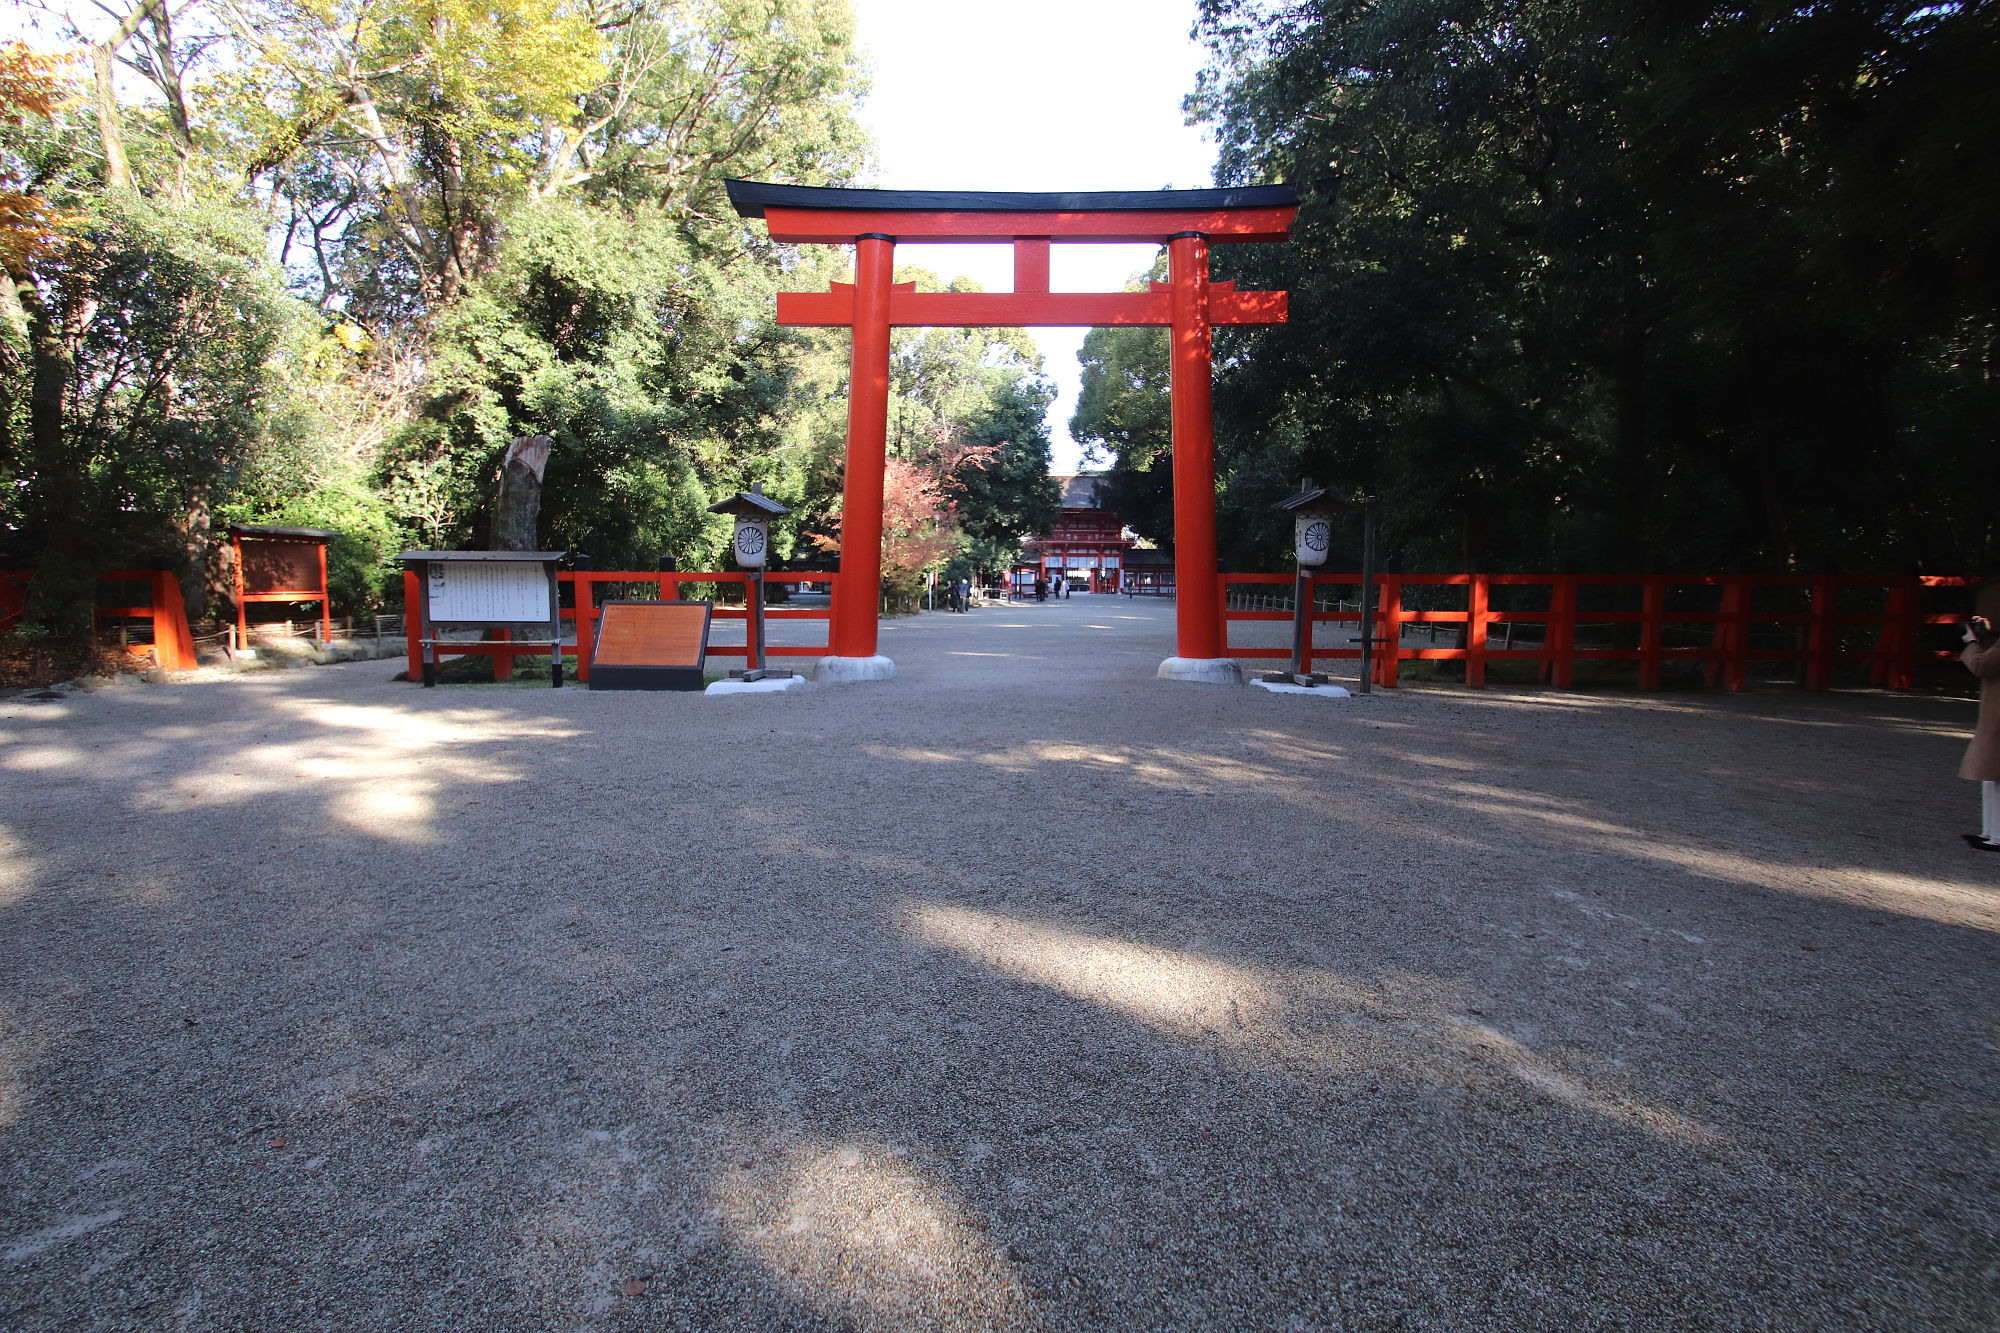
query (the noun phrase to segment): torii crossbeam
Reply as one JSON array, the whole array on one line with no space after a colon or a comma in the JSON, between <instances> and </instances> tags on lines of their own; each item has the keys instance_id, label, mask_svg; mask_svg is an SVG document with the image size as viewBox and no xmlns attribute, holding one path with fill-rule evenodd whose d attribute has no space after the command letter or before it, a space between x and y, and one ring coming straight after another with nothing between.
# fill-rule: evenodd
<instances>
[{"instance_id":1,"label":"torii crossbeam","mask_svg":"<svg viewBox=\"0 0 2000 1333\"><path fill-rule=\"evenodd\" d=\"M852 328L852 365L842 524L841 575L822 674L830 679L880 679L894 675L893 663L877 653L889 367L889 329L901 326L1163 326L1171 328L1171 400L1177 606L1176 654L1161 664L1159 675L1176 679L1236 680L1237 667L1223 655L1224 625L1215 538L1212 415L1212 328L1218 324L1268 324L1286 321L1286 292L1243 292L1209 279L1209 245L1287 240L1300 198L1292 186L1145 192L1017 193L904 191L789 186L730 180L727 191L739 215L764 219L773 241L802 244L853 244L856 280L822 293L779 294L779 324ZM923 293L892 280L895 242L1013 245L1015 290L1003 293ZM1049 291L1051 244L1162 243L1169 251L1169 281L1137 293L1070 293Z\"/></svg>"}]
</instances>

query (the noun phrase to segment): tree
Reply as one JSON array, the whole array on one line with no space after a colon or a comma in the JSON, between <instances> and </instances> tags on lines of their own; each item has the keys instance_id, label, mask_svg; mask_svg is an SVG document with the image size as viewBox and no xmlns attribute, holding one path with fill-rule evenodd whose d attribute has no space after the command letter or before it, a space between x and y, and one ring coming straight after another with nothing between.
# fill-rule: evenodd
<instances>
[{"instance_id":1,"label":"tree","mask_svg":"<svg viewBox=\"0 0 2000 1333\"><path fill-rule=\"evenodd\" d=\"M1173 539L1171 467L1171 381L1166 330L1153 327L1104 327L1088 333L1078 354L1081 370L1079 398L1069 425L1071 436L1090 450L1086 457L1108 458L1108 472L1100 490L1105 503L1140 535L1168 549ZM1125 290L1144 290L1149 282L1167 277L1163 253L1146 273L1135 277Z\"/></svg>"},{"instance_id":2,"label":"tree","mask_svg":"<svg viewBox=\"0 0 2000 1333\"><path fill-rule=\"evenodd\" d=\"M1045 416L1054 393L1039 379L1022 379L997 390L986 409L966 424L960 436L961 454L945 475L946 491L954 503L957 519L967 538L967 563L972 570L999 571L1010 567L1018 555L1023 537L1047 531L1060 513L1060 487L1049 474L1052 453Z\"/></svg>"},{"instance_id":3,"label":"tree","mask_svg":"<svg viewBox=\"0 0 2000 1333\"><path fill-rule=\"evenodd\" d=\"M9 283L29 282L38 264L51 258L73 243L73 229L82 219L62 212L34 190L33 171L19 152L10 147L0 162L0 271ZM0 124L18 129L34 118L52 118L70 102L61 80L65 59L35 52L19 41L0 46ZM21 318L16 297L6 288L4 312L12 321Z\"/></svg>"},{"instance_id":4,"label":"tree","mask_svg":"<svg viewBox=\"0 0 2000 1333\"><path fill-rule=\"evenodd\" d=\"M26 320L27 344L8 357L5 452L18 487L6 516L28 532L39 534L47 557L34 587L36 620L51 629L74 633L88 628L88 581L98 570L169 551L200 564L212 488L246 466L265 433L263 415L274 390L266 365L292 315L292 306L261 259L261 238L232 213L108 198L73 246L14 287Z\"/></svg>"},{"instance_id":5,"label":"tree","mask_svg":"<svg viewBox=\"0 0 2000 1333\"><path fill-rule=\"evenodd\" d=\"M1277 12L1245 0L1208 0L1202 25L1215 57L1191 108L1221 130L1221 180L1342 178L1340 198L1306 205L1292 247L1233 247L1218 259L1220 273L1294 291L1290 326L1218 339L1225 470L1278 459L1384 493L1392 542L1437 563L1642 568L1977 566L1992 558L1995 526L1960 497L1999 481L1990 367L1996 290L1992 260L1968 228L1992 224L2000 194L1975 163L2000 140L2000 113L1973 89L1996 50L1994 10L1977 5L1660 6L1420 0L1356 7L1315 1Z\"/></svg>"},{"instance_id":6,"label":"tree","mask_svg":"<svg viewBox=\"0 0 2000 1333\"><path fill-rule=\"evenodd\" d=\"M742 230L720 205L723 176L774 172L809 181L839 181L859 159L861 141L851 116L859 85L849 12L833 0L588 0L583 5L539 0L468 6L457 0L321 5L300 0L225 0L233 30L256 57L236 92L240 170L265 188L286 220L287 241L312 258L300 277L322 294L343 290L358 314L395 318L451 300L493 263L509 211L575 193L595 203L660 210L695 230L742 245Z\"/></svg>"}]
</instances>

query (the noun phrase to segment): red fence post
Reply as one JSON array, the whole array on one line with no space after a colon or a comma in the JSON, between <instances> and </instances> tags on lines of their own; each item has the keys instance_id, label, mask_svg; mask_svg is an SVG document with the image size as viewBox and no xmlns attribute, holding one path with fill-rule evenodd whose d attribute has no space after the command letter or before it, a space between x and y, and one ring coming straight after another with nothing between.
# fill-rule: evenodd
<instances>
[{"instance_id":1,"label":"red fence post","mask_svg":"<svg viewBox=\"0 0 2000 1333\"><path fill-rule=\"evenodd\" d=\"M1750 618L1753 590L1750 580L1741 576L1728 576L1724 584L1722 606L1723 619L1717 625L1723 653L1720 664L1722 684L1731 692L1743 692L1747 687Z\"/></svg>"},{"instance_id":2,"label":"red fence post","mask_svg":"<svg viewBox=\"0 0 2000 1333\"><path fill-rule=\"evenodd\" d=\"M1643 692L1657 692L1661 687L1665 579L1661 576L1647 576L1642 582L1642 609L1639 668L1639 689Z\"/></svg>"},{"instance_id":3,"label":"red fence post","mask_svg":"<svg viewBox=\"0 0 2000 1333\"><path fill-rule=\"evenodd\" d=\"M1915 578L1903 578L1894 583L1886 613L1881 643L1886 647L1883 680L1889 689L1905 690L1913 687L1920 629L1920 582Z\"/></svg>"},{"instance_id":4,"label":"red fence post","mask_svg":"<svg viewBox=\"0 0 2000 1333\"><path fill-rule=\"evenodd\" d=\"M321 621L321 647L325 649L331 646L330 609L330 591L327 572L327 540L319 540L316 545L319 578Z\"/></svg>"},{"instance_id":5,"label":"red fence post","mask_svg":"<svg viewBox=\"0 0 2000 1333\"><path fill-rule=\"evenodd\" d=\"M1485 680L1489 594L1488 575L1474 574L1468 589L1467 650L1465 673L1466 685L1473 687L1483 687Z\"/></svg>"},{"instance_id":6,"label":"red fence post","mask_svg":"<svg viewBox=\"0 0 2000 1333\"><path fill-rule=\"evenodd\" d=\"M1398 688L1402 612L1401 597L1402 580L1399 576L1389 575L1381 578L1378 585L1379 605L1378 609L1380 641L1377 662L1378 679L1376 683L1385 688Z\"/></svg>"},{"instance_id":7,"label":"red fence post","mask_svg":"<svg viewBox=\"0 0 2000 1333\"><path fill-rule=\"evenodd\" d=\"M1837 643L1836 605L1837 601L1836 584L1829 578L1818 578L1812 583L1804 687L1811 691L1824 691L1830 688L1833 658Z\"/></svg>"},{"instance_id":8,"label":"red fence post","mask_svg":"<svg viewBox=\"0 0 2000 1333\"><path fill-rule=\"evenodd\" d=\"M1577 610L1577 580L1575 575L1557 576L1551 590L1550 613L1545 634L1545 644L1551 683L1555 688L1568 689L1574 688L1575 634Z\"/></svg>"},{"instance_id":9,"label":"red fence post","mask_svg":"<svg viewBox=\"0 0 2000 1333\"><path fill-rule=\"evenodd\" d=\"M576 673L579 683L588 684L590 677L590 664L594 651L596 609L594 597L594 580L588 571L572 575L573 609L577 641L577 666Z\"/></svg>"},{"instance_id":10,"label":"red fence post","mask_svg":"<svg viewBox=\"0 0 2000 1333\"><path fill-rule=\"evenodd\" d=\"M420 587L415 571L406 569L403 574L403 590L407 656L407 679L412 682L422 681L421 615L419 608Z\"/></svg>"}]
</instances>

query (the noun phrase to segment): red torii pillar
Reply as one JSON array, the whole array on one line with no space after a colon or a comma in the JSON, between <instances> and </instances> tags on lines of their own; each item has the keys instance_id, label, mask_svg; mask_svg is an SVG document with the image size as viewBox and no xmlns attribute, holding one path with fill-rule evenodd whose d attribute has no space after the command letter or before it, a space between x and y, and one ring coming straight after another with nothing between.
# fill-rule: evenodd
<instances>
[{"instance_id":1,"label":"red torii pillar","mask_svg":"<svg viewBox=\"0 0 2000 1333\"><path fill-rule=\"evenodd\" d=\"M1013 193L898 191L787 186L732 180L726 186L739 215L763 218L774 242L855 245L855 281L822 293L780 293L779 324L853 329L849 422L842 523L841 578L833 602L829 657L820 662L823 679L887 679L895 665L877 652L890 331L891 327L1160 325L1171 328L1172 428L1177 600L1176 654L1160 664L1159 676L1233 683L1241 677L1234 661L1223 656L1224 622L1215 530L1212 416L1212 328L1219 324L1281 323L1286 319L1286 292L1242 292L1208 277L1210 244L1286 240L1297 210L1299 193L1291 186L1152 192ZM1055 293L1048 290L1050 243L1160 243L1168 247L1170 280L1142 293ZM896 240L926 243L1012 244L1015 290L1005 293L921 293L892 279Z\"/></svg>"}]
</instances>

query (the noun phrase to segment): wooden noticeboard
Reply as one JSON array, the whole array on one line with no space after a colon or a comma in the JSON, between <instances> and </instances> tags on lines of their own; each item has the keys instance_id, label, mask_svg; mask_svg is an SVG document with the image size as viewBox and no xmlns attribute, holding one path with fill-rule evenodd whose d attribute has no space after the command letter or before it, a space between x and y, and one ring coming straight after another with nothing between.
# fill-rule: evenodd
<instances>
[{"instance_id":1,"label":"wooden noticeboard","mask_svg":"<svg viewBox=\"0 0 2000 1333\"><path fill-rule=\"evenodd\" d=\"M258 594L293 593L301 597L318 597L322 593L321 562L325 542L318 542L265 539L240 544L243 587L246 592Z\"/></svg>"},{"instance_id":2,"label":"wooden noticeboard","mask_svg":"<svg viewBox=\"0 0 2000 1333\"><path fill-rule=\"evenodd\" d=\"M493 560L480 562L433 562L429 564L429 610L432 623L474 623L547 622L551 613L547 568L540 562Z\"/></svg>"},{"instance_id":3,"label":"wooden noticeboard","mask_svg":"<svg viewBox=\"0 0 2000 1333\"><path fill-rule=\"evenodd\" d=\"M592 690L699 690L704 688L705 651L712 604L705 601L609 601L600 606L589 683Z\"/></svg>"},{"instance_id":4,"label":"wooden noticeboard","mask_svg":"<svg viewBox=\"0 0 2000 1333\"><path fill-rule=\"evenodd\" d=\"M557 563L565 553L560 551L416 551L404 552L397 560L411 568L419 584L414 606L419 621L412 647L421 647L424 685L435 686L437 665L443 656L473 652L506 652L509 666L514 649L498 647L498 643L518 644L521 648L546 649L549 655L551 687L561 688L563 643ZM449 629L506 630L494 647L444 637Z\"/></svg>"}]
</instances>

